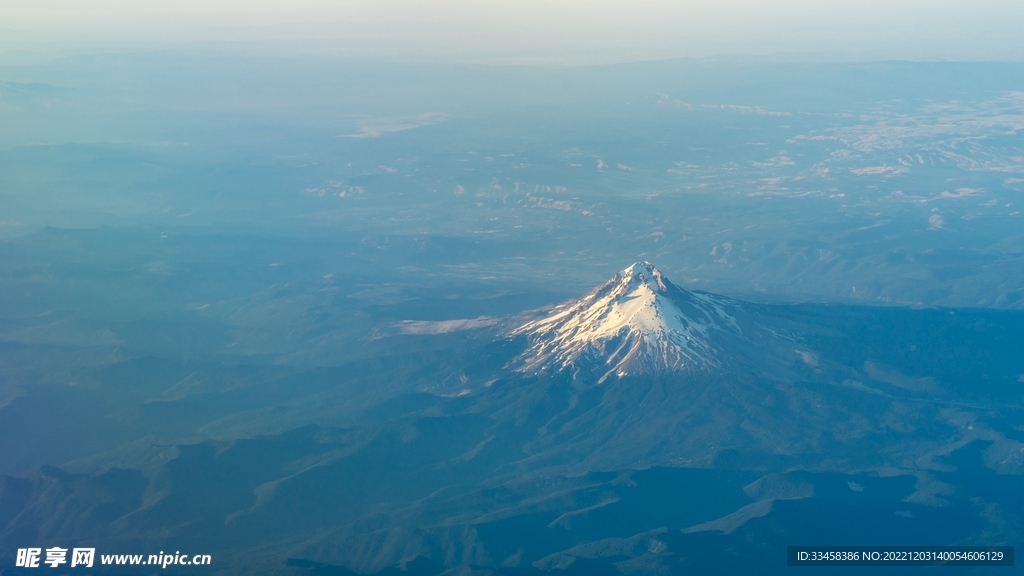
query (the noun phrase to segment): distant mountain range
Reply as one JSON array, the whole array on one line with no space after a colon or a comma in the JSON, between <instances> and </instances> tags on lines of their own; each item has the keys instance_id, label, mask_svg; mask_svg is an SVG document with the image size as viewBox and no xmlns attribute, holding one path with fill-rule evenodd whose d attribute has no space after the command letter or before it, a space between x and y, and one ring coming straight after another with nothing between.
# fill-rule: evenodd
<instances>
[{"instance_id":1,"label":"distant mountain range","mask_svg":"<svg viewBox=\"0 0 1024 576\"><path fill-rule=\"evenodd\" d=\"M374 367L376 379L415 377L416 386L381 398L344 425L327 425L333 407L312 395L309 422L272 435L167 445L145 440L66 468L45 467L26 478L4 477L0 489L0 564L7 565L19 546L86 545L122 553L175 549L214 554L213 572L303 574L397 573L412 574L639 574L777 572L785 569L775 554L787 544L818 543L1005 543L1024 523L1018 490L990 491L996 471L1012 485L1024 471L1020 339L1024 330L1020 313L755 304L677 287L650 263L638 261L586 295L521 320L448 322L442 332L417 324L417 333L379 336L392 353ZM417 357L400 353L410 343L442 338L465 347L460 354ZM844 527L834 527L834 514L849 515ZM352 368L346 378L365 377Z\"/></svg>"}]
</instances>

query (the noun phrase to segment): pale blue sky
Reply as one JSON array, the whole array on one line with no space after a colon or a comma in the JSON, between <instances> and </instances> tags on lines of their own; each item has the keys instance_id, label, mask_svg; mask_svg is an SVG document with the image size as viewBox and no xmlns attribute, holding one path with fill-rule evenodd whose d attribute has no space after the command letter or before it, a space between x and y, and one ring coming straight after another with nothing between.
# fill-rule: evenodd
<instances>
[{"instance_id":1,"label":"pale blue sky","mask_svg":"<svg viewBox=\"0 0 1024 576\"><path fill-rule=\"evenodd\" d=\"M598 0L490 0L354 0L330 2L323 0L179 0L174 2L139 0L0 0L0 50L42 50L226 42L273 51L315 51L386 60L502 61L580 63L729 55L822 54L844 59L985 60L1024 60L1024 2L1017 0L968 1L964 0L774 0L620 1Z\"/></svg>"}]
</instances>

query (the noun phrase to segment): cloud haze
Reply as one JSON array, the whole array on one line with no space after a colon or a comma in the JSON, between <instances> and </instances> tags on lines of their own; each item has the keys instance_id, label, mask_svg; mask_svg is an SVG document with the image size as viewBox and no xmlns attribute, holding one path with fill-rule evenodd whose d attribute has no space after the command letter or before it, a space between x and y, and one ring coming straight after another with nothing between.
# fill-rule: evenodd
<instances>
[{"instance_id":1,"label":"cloud haze","mask_svg":"<svg viewBox=\"0 0 1024 576\"><path fill-rule=\"evenodd\" d=\"M194 0L166 3L121 0L20 2L4 0L0 4L5 40L0 40L0 49L72 48L83 45L236 42L272 50L314 50L365 58L398 60L511 61L538 62L600 62L722 55L827 54L859 59L980 59L1019 60L1024 57L1024 41L1018 32L1024 22L1024 3L1002 0L980 4L957 0L836 1L784 0L760 3L752 0L690 1L647 0L638 2L565 0L556 2L534 1L401 0L328 2L320 0L276 1Z\"/></svg>"}]
</instances>

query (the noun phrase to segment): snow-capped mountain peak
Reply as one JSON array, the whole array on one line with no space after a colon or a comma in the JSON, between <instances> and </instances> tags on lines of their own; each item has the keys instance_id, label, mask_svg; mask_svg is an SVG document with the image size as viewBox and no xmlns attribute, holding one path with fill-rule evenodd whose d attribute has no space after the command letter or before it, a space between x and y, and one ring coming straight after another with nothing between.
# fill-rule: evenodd
<instances>
[{"instance_id":1,"label":"snow-capped mountain peak","mask_svg":"<svg viewBox=\"0 0 1024 576\"><path fill-rule=\"evenodd\" d=\"M528 323L514 330L513 334L526 336L531 345L518 359L519 370L529 372L596 369L601 373L600 381L610 376L664 371L706 369L719 366L716 348L713 344L712 331L740 332L737 323L726 311L728 300L708 294L688 291L673 285L650 262L636 262L579 300L559 305L546 317Z\"/></svg>"}]
</instances>

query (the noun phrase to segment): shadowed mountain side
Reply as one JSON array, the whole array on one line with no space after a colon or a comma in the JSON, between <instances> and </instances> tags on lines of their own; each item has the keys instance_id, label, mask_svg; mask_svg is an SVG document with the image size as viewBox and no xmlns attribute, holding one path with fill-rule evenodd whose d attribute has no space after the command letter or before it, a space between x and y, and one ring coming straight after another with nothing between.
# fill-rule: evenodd
<instances>
[{"instance_id":1,"label":"shadowed mountain side","mask_svg":"<svg viewBox=\"0 0 1024 576\"><path fill-rule=\"evenodd\" d=\"M97 476L75 475L48 468L28 479L6 478L2 493L4 558L20 545L43 538L111 547L210 549L233 566L245 565L257 548L267 558L304 558L370 573L419 555L448 566L500 564L517 551L479 535L488 525L526 522L533 534L512 530L513 540L537 538L546 543L531 554L549 554L609 535L625 538L664 523L681 529L704 525L713 531L728 524L730 533L761 513L735 520L726 517L758 501L806 497L813 492L790 491L757 477L794 469L836 473L871 470L903 475L911 483L921 463L936 470L943 465L927 463L975 437L940 418L942 407L928 404L916 409L875 395L840 387L810 389L797 384L624 377L575 394L567 379L509 379L495 383L484 391L419 407L379 424L349 429L300 428L280 435L178 446L163 464L146 463L146 473L113 468ZM679 500L670 516L658 516L668 495ZM591 531L583 529L607 512L612 514ZM1011 442L1004 437L987 448L986 459L998 444ZM771 504L757 509L768 514Z\"/></svg>"},{"instance_id":2,"label":"shadowed mountain side","mask_svg":"<svg viewBox=\"0 0 1024 576\"><path fill-rule=\"evenodd\" d=\"M414 574L439 573L443 568L479 566L501 573L561 572L572 564L583 573L661 573L689 573L708 562L702 573L730 573L724 566L773 566L762 555L791 539L839 544L856 532L859 543L907 543L908 531L949 541L986 542L1000 522L1020 517L1010 477L1005 482L985 483L984 444L976 443L942 462L951 471L935 473L945 487L943 507L913 501L922 480L909 473L889 475L799 471L764 476L756 471L657 467L641 470L523 477L490 487L473 474L486 467L455 455L467 446L438 431L436 423L413 426L417 433L368 439L345 437L350 433L310 428L222 447L194 445L148 481L137 472L114 469L94 478L47 469L21 483L6 479L0 497L5 513L4 547L39 539L111 550L181 549L213 553L217 573L306 574L327 574L342 568L363 574L380 573L419 557ZM952 487L980 485L991 514L978 516L969 496ZM874 526L873 532L833 524L838 510L858 526ZM184 471L201 466L225 480L211 483L208 473L193 478ZM708 550L729 550L714 564ZM7 566L14 550L4 549L0 561ZM408 463L392 466L387 460L406 458Z\"/></svg>"},{"instance_id":3,"label":"shadowed mountain side","mask_svg":"<svg viewBox=\"0 0 1024 576\"><path fill-rule=\"evenodd\" d=\"M215 379L181 369L132 392L146 415L232 393L216 410L219 439L160 442L145 437L61 468L44 467L25 478L4 477L0 489L0 565L8 565L16 549L48 541L116 550L195 550L214 554L222 573L369 574L411 566L422 573L479 567L499 573L721 573L707 550L732 550L722 565L750 572L763 550L750 542L784 543L816 533L797 522L802 517L825 526L838 508L887 535L901 522L917 533L980 543L1020 520L1012 491L985 492L976 486L979 473L1016 478L1024 471L1019 346L1024 330L1017 312L875 309L814 305L758 305L695 293L678 293L648 265L625 270L606 287L627 289L615 303L600 288L589 297L527 323L528 332L506 329L515 319L414 324L418 333L374 334L377 358L328 369L282 374L259 386L206 390ZM146 364L130 361L107 368L101 376L121 386L97 391L123 390ZM636 353L605 363L594 352L617 339L637 344ZM692 348L679 326L706 340ZM931 524L940 520L957 524L944 532ZM845 532L833 529L834 542L842 544ZM972 446L967 464L955 457ZM648 355L648 346L673 353ZM685 364L662 363L689 355Z\"/></svg>"},{"instance_id":4,"label":"shadowed mountain side","mask_svg":"<svg viewBox=\"0 0 1024 576\"><path fill-rule=\"evenodd\" d=\"M799 465L837 469L913 466L917 459L948 444L958 425L941 417L943 405L925 401L901 401L833 384L809 381L785 382L760 380L739 375L690 375L681 376L627 377L609 381L599 387L576 391L569 382L539 380L494 386L493 392L477 396L471 409L489 413L495 419L516 421L527 417L542 422L509 473L535 468L551 468L570 474L580 467L587 470L656 466L708 467L725 465L766 469Z\"/></svg>"}]
</instances>

